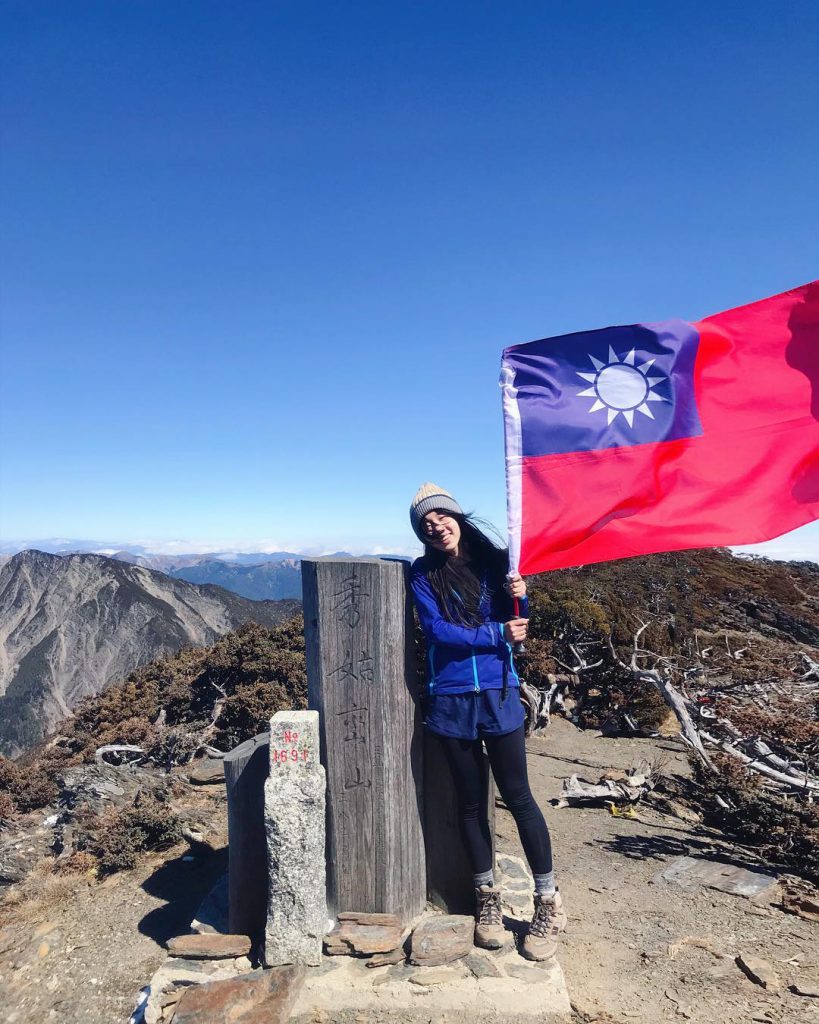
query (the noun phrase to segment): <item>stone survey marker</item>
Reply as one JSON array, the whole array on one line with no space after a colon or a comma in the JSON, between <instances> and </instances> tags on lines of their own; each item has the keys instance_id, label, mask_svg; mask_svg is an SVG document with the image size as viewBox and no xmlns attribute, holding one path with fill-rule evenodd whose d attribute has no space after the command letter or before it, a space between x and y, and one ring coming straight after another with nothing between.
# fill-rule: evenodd
<instances>
[{"instance_id":1,"label":"stone survey marker","mask_svg":"<svg viewBox=\"0 0 819 1024\"><path fill-rule=\"evenodd\" d=\"M269 776L264 786L265 802L264 814L269 868L269 895L264 957L268 966L288 964L317 965L321 960L322 940L327 928L325 853L325 771L320 761L319 716L316 711L282 711L271 718Z\"/></svg>"}]
</instances>

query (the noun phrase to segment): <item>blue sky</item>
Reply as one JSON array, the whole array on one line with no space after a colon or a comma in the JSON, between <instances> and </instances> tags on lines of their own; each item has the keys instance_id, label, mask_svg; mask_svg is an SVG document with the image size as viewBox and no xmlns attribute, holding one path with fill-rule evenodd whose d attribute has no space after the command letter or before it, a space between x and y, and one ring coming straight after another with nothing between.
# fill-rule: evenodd
<instances>
[{"instance_id":1,"label":"blue sky","mask_svg":"<svg viewBox=\"0 0 819 1024\"><path fill-rule=\"evenodd\" d=\"M544 336L617 323L702 316L794 286L818 276L819 8L816 3L438 2L58 2L2 4L2 363L2 538L61 536L206 546L401 550L412 546L406 508L418 484L430 478L454 492L461 502L503 525L505 504L498 366L502 347ZM814 524L783 540L793 557L819 557L819 528Z\"/></svg>"}]
</instances>

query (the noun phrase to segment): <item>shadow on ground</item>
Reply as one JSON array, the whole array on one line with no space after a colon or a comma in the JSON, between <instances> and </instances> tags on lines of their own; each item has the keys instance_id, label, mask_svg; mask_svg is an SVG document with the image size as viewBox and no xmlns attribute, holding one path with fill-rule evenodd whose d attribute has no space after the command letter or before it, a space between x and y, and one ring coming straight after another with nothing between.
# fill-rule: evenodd
<instances>
[{"instance_id":1,"label":"shadow on ground","mask_svg":"<svg viewBox=\"0 0 819 1024\"><path fill-rule=\"evenodd\" d=\"M764 863L750 852L742 851L734 848L729 855L723 846L719 846L708 840L702 840L689 835L684 841L670 836L648 835L627 835L623 834L604 839L596 839L586 845L601 847L609 852L616 853L631 859L654 859L660 861L673 857L692 856L723 863L730 866L744 868L758 871Z\"/></svg>"},{"instance_id":2,"label":"shadow on ground","mask_svg":"<svg viewBox=\"0 0 819 1024\"><path fill-rule=\"evenodd\" d=\"M139 931L164 946L170 938L180 934L186 934L200 904L219 878L228 870L228 848L224 847L218 850L197 855L193 861L186 861L180 856L166 862L144 881L142 888L149 894L165 901L165 905L150 912L139 922Z\"/></svg>"}]
</instances>

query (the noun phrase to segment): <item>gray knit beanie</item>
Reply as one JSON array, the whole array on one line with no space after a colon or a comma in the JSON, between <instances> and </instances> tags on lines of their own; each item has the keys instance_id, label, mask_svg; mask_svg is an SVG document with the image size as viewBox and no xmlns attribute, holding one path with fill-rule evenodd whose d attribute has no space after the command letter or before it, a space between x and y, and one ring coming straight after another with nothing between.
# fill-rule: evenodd
<instances>
[{"instance_id":1,"label":"gray knit beanie","mask_svg":"<svg viewBox=\"0 0 819 1024\"><path fill-rule=\"evenodd\" d=\"M450 493L434 484L428 482L421 486L412 501L410 508L410 519L412 528L416 535L423 543L427 542L421 528L422 521L429 512L436 511L463 514L463 511Z\"/></svg>"}]
</instances>

